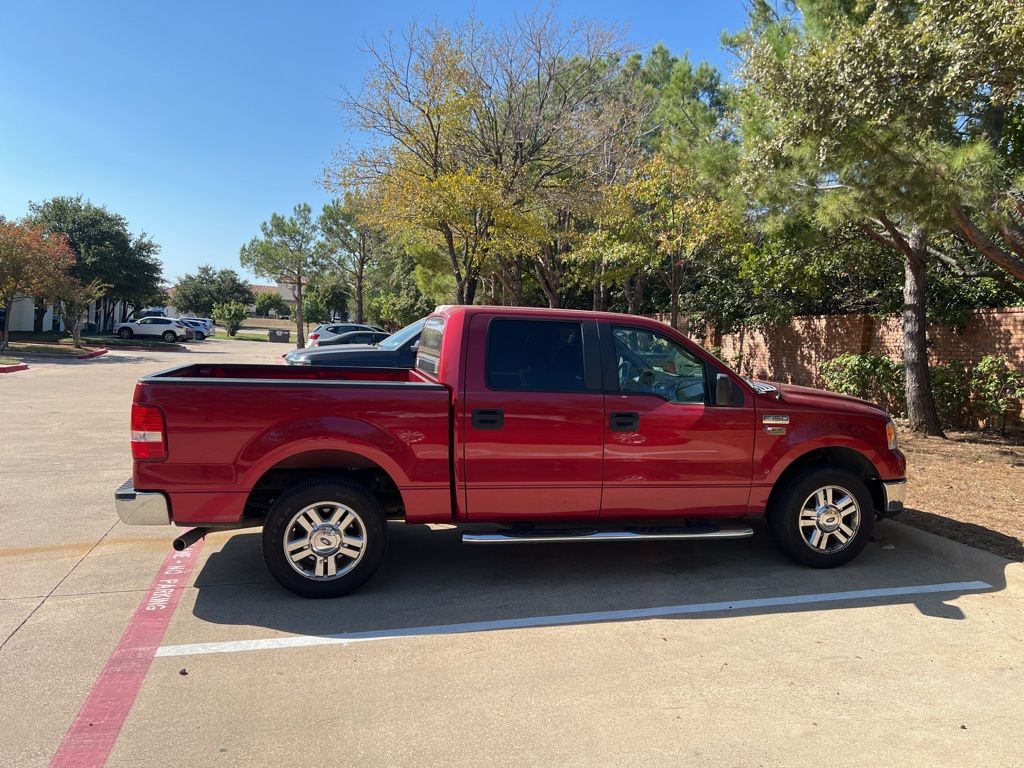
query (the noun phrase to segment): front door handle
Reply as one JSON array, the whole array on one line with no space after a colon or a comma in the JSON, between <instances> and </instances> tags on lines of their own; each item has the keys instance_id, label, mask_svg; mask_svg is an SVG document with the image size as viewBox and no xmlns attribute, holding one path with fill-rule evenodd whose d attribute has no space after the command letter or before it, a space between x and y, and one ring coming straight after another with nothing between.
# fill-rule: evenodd
<instances>
[{"instance_id":1,"label":"front door handle","mask_svg":"<svg viewBox=\"0 0 1024 768\"><path fill-rule=\"evenodd\" d=\"M477 409L472 411L472 426L476 429L502 429L504 421L504 414L502 410L496 409Z\"/></svg>"},{"instance_id":2,"label":"front door handle","mask_svg":"<svg viewBox=\"0 0 1024 768\"><path fill-rule=\"evenodd\" d=\"M612 412L610 415L610 430L614 432L634 432L638 431L639 425L639 414L635 412Z\"/></svg>"}]
</instances>

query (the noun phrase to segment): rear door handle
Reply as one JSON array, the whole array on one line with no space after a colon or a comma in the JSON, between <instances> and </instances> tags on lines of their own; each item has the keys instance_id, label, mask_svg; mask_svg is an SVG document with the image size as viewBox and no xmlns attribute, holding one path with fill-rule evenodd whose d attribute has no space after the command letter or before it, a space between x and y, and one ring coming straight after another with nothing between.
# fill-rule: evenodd
<instances>
[{"instance_id":1,"label":"rear door handle","mask_svg":"<svg viewBox=\"0 0 1024 768\"><path fill-rule=\"evenodd\" d=\"M504 414L502 410L494 409L478 409L472 411L472 426L476 429L502 429L504 421Z\"/></svg>"},{"instance_id":2,"label":"rear door handle","mask_svg":"<svg viewBox=\"0 0 1024 768\"><path fill-rule=\"evenodd\" d=\"M639 414L635 412L612 412L610 415L610 430L614 432L636 432L639 427Z\"/></svg>"}]
</instances>

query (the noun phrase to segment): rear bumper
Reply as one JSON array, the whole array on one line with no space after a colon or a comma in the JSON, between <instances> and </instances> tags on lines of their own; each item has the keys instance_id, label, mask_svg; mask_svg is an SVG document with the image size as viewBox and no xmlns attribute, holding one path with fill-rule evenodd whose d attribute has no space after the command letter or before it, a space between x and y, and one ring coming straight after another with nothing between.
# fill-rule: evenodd
<instances>
[{"instance_id":1,"label":"rear bumper","mask_svg":"<svg viewBox=\"0 0 1024 768\"><path fill-rule=\"evenodd\" d=\"M886 517L895 515L903 511L907 487L907 483L906 479L891 481L883 481L882 485L884 496L884 505L880 512L881 516Z\"/></svg>"},{"instance_id":2,"label":"rear bumper","mask_svg":"<svg viewBox=\"0 0 1024 768\"><path fill-rule=\"evenodd\" d=\"M141 492L134 489L132 480L128 479L116 490L114 496L116 510L119 517L125 523L135 525L171 525L170 512L167 498L161 492Z\"/></svg>"}]
</instances>

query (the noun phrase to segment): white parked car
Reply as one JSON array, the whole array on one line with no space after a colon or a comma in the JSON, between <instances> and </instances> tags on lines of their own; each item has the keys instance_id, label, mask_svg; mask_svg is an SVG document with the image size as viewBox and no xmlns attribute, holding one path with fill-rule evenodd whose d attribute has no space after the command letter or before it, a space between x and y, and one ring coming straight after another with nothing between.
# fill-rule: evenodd
<instances>
[{"instance_id":1,"label":"white parked car","mask_svg":"<svg viewBox=\"0 0 1024 768\"><path fill-rule=\"evenodd\" d=\"M158 337L168 342L185 341L194 337L194 330L177 320L164 317L147 317L131 322L120 323L114 327L114 333L124 339L130 339L134 337Z\"/></svg>"}]
</instances>

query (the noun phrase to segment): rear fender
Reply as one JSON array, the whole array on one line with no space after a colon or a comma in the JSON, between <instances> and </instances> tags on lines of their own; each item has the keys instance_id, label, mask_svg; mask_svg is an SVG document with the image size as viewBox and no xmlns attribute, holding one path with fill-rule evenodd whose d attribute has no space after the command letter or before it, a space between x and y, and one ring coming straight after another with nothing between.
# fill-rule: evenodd
<instances>
[{"instance_id":1,"label":"rear fender","mask_svg":"<svg viewBox=\"0 0 1024 768\"><path fill-rule=\"evenodd\" d=\"M251 440L243 449L238 457L239 485L250 490L263 474L291 456L314 451L343 451L359 455L381 467L399 487L410 484L410 475L416 459L411 447L396 436L367 422L352 418L331 416L292 421L283 421L272 425Z\"/></svg>"}]
</instances>

